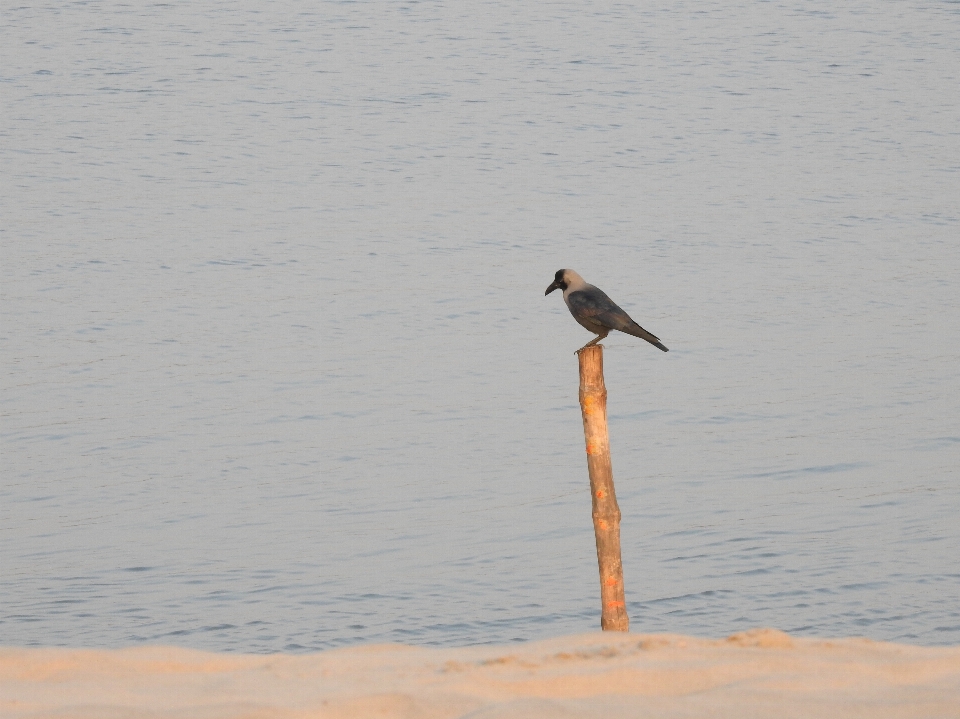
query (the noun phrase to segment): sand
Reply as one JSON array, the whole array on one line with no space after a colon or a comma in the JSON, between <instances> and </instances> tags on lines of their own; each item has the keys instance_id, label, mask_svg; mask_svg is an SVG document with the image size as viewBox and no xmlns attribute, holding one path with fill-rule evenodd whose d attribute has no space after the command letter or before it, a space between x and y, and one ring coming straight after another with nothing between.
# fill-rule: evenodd
<instances>
[{"instance_id":1,"label":"sand","mask_svg":"<svg viewBox=\"0 0 960 719\"><path fill-rule=\"evenodd\" d=\"M777 630L759 629L715 641L672 635L593 633L513 645L444 649L417 648L398 645L369 645L300 656L215 654L173 647L142 647L118 650L0 648L0 714L6 719L46 717L95 719L172 718L208 719L299 718L482 719L653 718L850 717L960 717L960 647L920 647L855 639L826 640L793 638Z\"/></svg>"}]
</instances>

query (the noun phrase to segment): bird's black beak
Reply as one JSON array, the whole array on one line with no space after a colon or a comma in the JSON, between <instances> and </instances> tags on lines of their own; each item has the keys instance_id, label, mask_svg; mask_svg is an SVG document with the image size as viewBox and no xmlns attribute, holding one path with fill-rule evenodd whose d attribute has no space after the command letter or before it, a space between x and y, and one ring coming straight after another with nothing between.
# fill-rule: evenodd
<instances>
[{"instance_id":1,"label":"bird's black beak","mask_svg":"<svg viewBox=\"0 0 960 719\"><path fill-rule=\"evenodd\" d=\"M546 290L545 292L545 296L550 294L553 290L560 289L560 284L556 281L554 281Z\"/></svg>"}]
</instances>

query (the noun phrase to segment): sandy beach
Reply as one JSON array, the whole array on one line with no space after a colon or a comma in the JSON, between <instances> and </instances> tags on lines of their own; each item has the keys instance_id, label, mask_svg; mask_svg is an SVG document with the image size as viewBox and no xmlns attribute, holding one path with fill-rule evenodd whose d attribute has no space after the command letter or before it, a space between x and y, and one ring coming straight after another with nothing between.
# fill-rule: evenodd
<instances>
[{"instance_id":1,"label":"sandy beach","mask_svg":"<svg viewBox=\"0 0 960 719\"><path fill-rule=\"evenodd\" d=\"M310 655L230 655L159 646L112 650L4 648L0 652L0 712L8 719L48 717L246 719L261 718L507 719L729 717L833 717L960 717L960 647L919 647L860 639L798 639L773 629L758 629L717 640L671 635L592 633L512 645L433 649L394 645L371 645L332 650Z\"/></svg>"}]
</instances>

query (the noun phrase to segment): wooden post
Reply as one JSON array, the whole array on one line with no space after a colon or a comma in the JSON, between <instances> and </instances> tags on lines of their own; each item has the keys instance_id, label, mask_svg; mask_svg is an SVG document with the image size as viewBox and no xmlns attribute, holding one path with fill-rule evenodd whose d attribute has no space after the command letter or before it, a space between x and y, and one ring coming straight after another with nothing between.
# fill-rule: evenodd
<instances>
[{"instance_id":1,"label":"wooden post","mask_svg":"<svg viewBox=\"0 0 960 719\"><path fill-rule=\"evenodd\" d=\"M600 344L579 350L580 389L579 396L582 413L592 500L592 509L600 576L602 609L601 628L605 631L628 631L629 621L625 604L620 542L620 525L621 515L617 502L614 487L607 426L606 403L607 394L603 374L603 349Z\"/></svg>"}]
</instances>

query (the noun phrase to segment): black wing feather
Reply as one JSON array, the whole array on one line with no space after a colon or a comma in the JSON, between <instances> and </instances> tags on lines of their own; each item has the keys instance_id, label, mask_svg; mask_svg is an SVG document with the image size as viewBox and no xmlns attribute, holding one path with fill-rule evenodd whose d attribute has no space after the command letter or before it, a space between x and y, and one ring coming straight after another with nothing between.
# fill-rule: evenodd
<instances>
[{"instance_id":1,"label":"black wing feather","mask_svg":"<svg viewBox=\"0 0 960 719\"><path fill-rule=\"evenodd\" d=\"M636 323L602 291L596 288L587 289L573 292L568 295L569 308L580 318L595 322L608 328L628 332Z\"/></svg>"},{"instance_id":2,"label":"black wing feather","mask_svg":"<svg viewBox=\"0 0 960 719\"><path fill-rule=\"evenodd\" d=\"M643 339L656 346L663 351L669 351L666 347L660 343L659 338L642 328L621 308L617 305L601 290L593 286L588 289L575 291L569 294L567 298L571 311L579 318L599 324L607 328L620 331Z\"/></svg>"}]
</instances>

